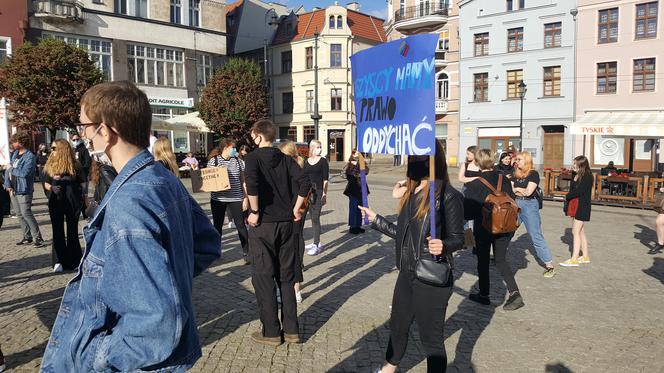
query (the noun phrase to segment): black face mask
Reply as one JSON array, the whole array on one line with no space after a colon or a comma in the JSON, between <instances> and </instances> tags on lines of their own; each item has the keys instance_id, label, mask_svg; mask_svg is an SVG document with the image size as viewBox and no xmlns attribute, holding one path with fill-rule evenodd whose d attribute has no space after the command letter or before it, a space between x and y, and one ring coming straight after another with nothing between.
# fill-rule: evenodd
<instances>
[{"instance_id":1,"label":"black face mask","mask_svg":"<svg viewBox=\"0 0 664 373\"><path fill-rule=\"evenodd\" d=\"M424 179L429 176L429 156L409 156L408 160L407 175L408 178L417 181Z\"/></svg>"}]
</instances>

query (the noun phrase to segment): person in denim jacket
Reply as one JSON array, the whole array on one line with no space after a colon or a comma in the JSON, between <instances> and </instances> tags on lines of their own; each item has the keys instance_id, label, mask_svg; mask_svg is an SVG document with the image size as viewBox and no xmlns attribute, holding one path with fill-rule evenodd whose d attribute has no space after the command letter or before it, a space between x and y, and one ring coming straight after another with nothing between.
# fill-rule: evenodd
<instances>
[{"instance_id":1,"label":"person in denim jacket","mask_svg":"<svg viewBox=\"0 0 664 373\"><path fill-rule=\"evenodd\" d=\"M93 157L101 150L109 157L118 174L84 231L86 247L77 275L68 284L42 361L41 372L128 372L140 370L160 372L185 372L201 355L192 301L192 280L220 256L221 240L205 213L175 176L154 160L148 151L151 122L151 111L146 94L128 82L111 82L97 85L86 92L82 99L79 132L92 143Z\"/></svg>"}]
</instances>

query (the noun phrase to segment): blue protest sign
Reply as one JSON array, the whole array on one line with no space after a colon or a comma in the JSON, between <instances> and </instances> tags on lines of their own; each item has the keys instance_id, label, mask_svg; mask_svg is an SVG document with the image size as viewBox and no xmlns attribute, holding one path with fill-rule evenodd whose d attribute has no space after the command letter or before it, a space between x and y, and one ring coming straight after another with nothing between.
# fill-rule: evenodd
<instances>
[{"instance_id":1,"label":"blue protest sign","mask_svg":"<svg viewBox=\"0 0 664 373\"><path fill-rule=\"evenodd\" d=\"M431 155L435 153L435 51L438 39L438 34L421 34L383 44L361 51L351 56L352 72L358 140L358 147L361 152L384 154Z\"/></svg>"}]
</instances>

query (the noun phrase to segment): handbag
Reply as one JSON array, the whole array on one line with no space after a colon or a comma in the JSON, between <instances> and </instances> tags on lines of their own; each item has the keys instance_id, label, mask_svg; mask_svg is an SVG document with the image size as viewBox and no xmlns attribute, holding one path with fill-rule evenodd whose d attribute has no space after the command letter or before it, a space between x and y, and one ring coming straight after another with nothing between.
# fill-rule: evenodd
<instances>
[{"instance_id":1,"label":"handbag","mask_svg":"<svg viewBox=\"0 0 664 373\"><path fill-rule=\"evenodd\" d=\"M447 261L443 261L443 256L431 257L426 259L420 257L421 250L417 250L416 264L415 273L418 280L424 283L432 286L441 287L449 286L452 275L452 256L447 255ZM426 213L424 221L428 223L428 215ZM442 204L443 193L441 193L441 206ZM413 199L409 199L410 202Z\"/></svg>"},{"instance_id":2,"label":"handbag","mask_svg":"<svg viewBox=\"0 0 664 373\"><path fill-rule=\"evenodd\" d=\"M579 201L578 196L567 201L567 204L566 215L570 217L575 217L578 209L578 203Z\"/></svg>"},{"instance_id":3,"label":"handbag","mask_svg":"<svg viewBox=\"0 0 664 373\"><path fill-rule=\"evenodd\" d=\"M538 203L539 209L542 209L543 207L543 193L542 189L538 186L535 191L534 193L534 197L537 199Z\"/></svg>"}]
</instances>

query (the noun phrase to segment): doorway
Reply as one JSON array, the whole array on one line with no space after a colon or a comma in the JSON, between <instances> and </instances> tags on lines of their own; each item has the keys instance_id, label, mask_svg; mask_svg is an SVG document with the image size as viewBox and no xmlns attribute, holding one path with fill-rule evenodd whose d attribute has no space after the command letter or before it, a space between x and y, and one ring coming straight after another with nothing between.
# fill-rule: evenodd
<instances>
[{"instance_id":1,"label":"doorway","mask_svg":"<svg viewBox=\"0 0 664 373\"><path fill-rule=\"evenodd\" d=\"M328 153L331 161L344 161L344 140L345 130L328 130Z\"/></svg>"},{"instance_id":2,"label":"doorway","mask_svg":"<svg viewBox=\"0 0 664 373\"><path fill-rule=\"evenodd\" d=\"M559 169L564 166L564 126L543 126L544 135L543 142L543 168Z\"/></svg>"}]
</instances>

